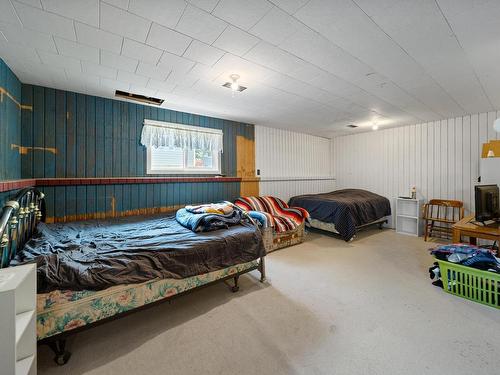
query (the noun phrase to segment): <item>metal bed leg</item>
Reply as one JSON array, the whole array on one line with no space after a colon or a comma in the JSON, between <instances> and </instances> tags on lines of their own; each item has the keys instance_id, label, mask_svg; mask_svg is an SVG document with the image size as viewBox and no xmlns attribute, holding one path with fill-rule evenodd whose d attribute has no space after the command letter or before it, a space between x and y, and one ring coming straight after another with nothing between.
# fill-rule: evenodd
<instances>
[{"instance_id":1,"label":"metal bed leg","mask_svg":"<svg viewBox=\"0 0 500 375\"><path fill-rule=\"evenodd\" d=\"M265 258L263 257L260 258L259 266L259 270L261 274L260 282L262 282L262 283L266 281L265 261Z\"/></svg>"},{"instance_id":2,"label":"metal bed leg","mask_svg":"<svg viewBox=\"0 0 500 375\"><path fill-rule=\"evenodd\" d=\"M61 339L48 343L48 345L53 351L55 355L54 360L59 366L65 365L71 357L71 353L65 349L66 344L66 340L64 339Z\"/></svg>"},{"instance_id":3,"label":"metal bed leg","mask_svg":"<svg viewBox=\"0 0 500 375\"><path fill-rule=\"evenodd\" d=\"M233 280L234 280L234 284L231 288L231 291L234 293L239 291L239 287L238 284L239 276L235 276Z\"/></svg>"}]
</instances>

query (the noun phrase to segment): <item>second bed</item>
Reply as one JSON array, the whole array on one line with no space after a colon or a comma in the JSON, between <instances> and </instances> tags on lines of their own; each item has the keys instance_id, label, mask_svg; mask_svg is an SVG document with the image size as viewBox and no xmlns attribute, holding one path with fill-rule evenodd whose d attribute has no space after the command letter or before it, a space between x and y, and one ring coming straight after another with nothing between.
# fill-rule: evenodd
<instances>
[{"instance_id":1,"label":"second bed","mask_svg":"<svg viewBox=\"0 0 500 375\"><path fill-rule=\"evenodd\" d=\"M310 215L310 221L309 225L314 228L329 231L339 235L346 241L352 240L359 229L369 225L386 223L391 213L391 207L388 199L375 193L360 189L343 189L325 193L303 195L292 197L289 202L290 206L302 207L308 211Z\"/></svg>"}]
</instances>

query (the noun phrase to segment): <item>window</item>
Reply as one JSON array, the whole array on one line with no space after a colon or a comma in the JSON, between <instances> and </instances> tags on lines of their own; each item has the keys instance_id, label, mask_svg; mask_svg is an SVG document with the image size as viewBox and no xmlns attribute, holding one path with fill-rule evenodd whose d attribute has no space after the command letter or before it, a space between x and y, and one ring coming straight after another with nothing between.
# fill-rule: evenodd
<instances>
[{"instance_id":1,"label":"window","mask_svg":"<svg viewBox=\"0 0 500 375\"><path fill-rule=\"evenodd\" d=\"M222 150L223 137L222 130L155 121L151 120L145 120L141 136L141 144L147 147L147 174L221 174L220 162Z\"/></svg>"},{"instance_id":2,"label":"window","mask_svg":"<svg viewBox=\"0 0 500 375\"><path fill-rule=\"evenodd\" d=\"M208 174L220 174L220 159L221 153L216 151L209 151L197 149L195 150L184 150L181 148L157 147L148 147L148 174L169 174L184 173L197 174L201 173Z\"/></svg>"}]
</instances>

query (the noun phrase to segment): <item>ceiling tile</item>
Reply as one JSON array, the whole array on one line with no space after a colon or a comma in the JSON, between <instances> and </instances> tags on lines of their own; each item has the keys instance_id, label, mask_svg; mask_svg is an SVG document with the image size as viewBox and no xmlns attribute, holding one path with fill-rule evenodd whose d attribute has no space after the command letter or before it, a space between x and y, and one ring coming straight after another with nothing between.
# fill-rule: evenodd
<instances>
[{"instance_id":1,"label":"ceiling tile","mask_svg":"<svg viewBox=\"0 0 500 375\"><path fill-rule=\"evenodd\" d=\"M272 3L286 12L290 14L294 14L296 12L303 6L308 3L309 0L272 0Z\"/></svg>"},{"instance_id":2,"label":"ceiling tile","mask_svg":"<svg viewBox=\"0 0 500 375\"><path fill-rule=\"evenodd\" d=\"M130 72L135 72L138 65L138 60L124 56L113 53L105 50L100 50L100 64L106 66Z\"/></svg>"},{"instance_id":3,"label":"ceiling tile","mask_svg":"<svg viewBox=\"0 0 500 375\"><path fill-rule=\"evenodd\" d=\"M256 23L249 31L254 35L272 44L277 45L283 42L288 37L298 31L300 26L299 22L291 16L278 8L275 7Z\"/></svg>"},{"instance_id":4,"label":"ceiling tile","mask_svg":"<svg viewBox=\"0 0 500 375\"><path fill-rule=\"evenodd\" d=\"M257 23L265 14L271 10L272 6L268 1L262 0L254 0L250 1L246 0L221 0L213 12L214 15L221 18L230 23L243 29L247 30Z\"/></svg>"},{"instance_id":5,"label":"ceiling tile","mask_svg":"<svg viewBox=\"0 0 500 375\"><path fill-rule=\"evenodd\" d=\"M273 73L272 71L260 65L228 53L223 56L214 66L212 70L218 71L220 77L222 74L222 79L225 81L229 80L229 76L232 74L239 74L241 82L254 84L257 81L261 82L267 79L267 77Z\"/></svg>"},{"instance_id":6,"label":"ceiling tile","mask_svg":"<svg viewBox=\"0 0 500 375\"><path fill-rule=\"evenodd\" d=\"M40 60L39 56L34 48L30 47L20 46L15 44L13 45L10 43L6 42L2 39L0 39L0 55L2 59L6 62L9 60L13 62L18 62L22 64L25 62L31 62L36 65L36 64L40 65ZM11 63L10 66L14 69L16 64Z\"/></svg>"},{"instance_id":7,"label":"ceiling tile","mask_svg":"<svg viewBox=\"0 0 500 375\"><path fill-rule=\"evenodd\" d=\"M225 29L227 25L226 23L208 13L193 6L188 5L183 15L176 28L179 31L194 38L209 44L213 43Z\"/></svg>"},{"instance_id":8,"label":"ceiling tile","mask_svg":"<svg viewBox=\"0 0 500 375\"><path fill-rule=\"evenodd\" d=\"M116 7L121 8L125 10L128 10L129 2L129 0L100 0Z\"/></svg>"},{"instance_id":9,"label":"ceiling tile","mask_svg":"<svg viewBox=\"0 0 500 375\"><path fill-rule=\"evenodd\" d=\"M99 0L80 0L76 1L60 0L42 0L43 6L45 10L54 13L77 20L90 25L97 27L99 26Z\"/></svg>"},{"instance_id":10,"label":"ceiling tile","mask_svg":"<svg viewBox=\"0 0 500 375\"><path fill-rule=\"evenodd\" d=\"M38 50L38 54L43 64L55 67L59 67L74 71L80 72L82 69L80 60L71 57L55 54L45 51Z\"/></svg>"},{"instance_id":11,"label":"ceiling tile","mask_svg":"<svg viewBox=\"0 0 500 375\"><path fill-rule=\"evenodd\" d=\"M170 92L174 89L175 85L174 83L169 83L152 79L150 79L146 87L151 89L158 90L165 93L169 93Z\"/></svg>"},{"instance_id":12,"label":"ceiling tile","mask_svg":"<svg viewBox=\"0 0 500 375\"><path fill-rule=\"evenodd\" d=\"M201 79L211 81L224 72L224 67L222 67L222 68L218 66L210 67L206 65L198 63L195 64L195 65L189 72L190 75Z\"/></svg>"},{"instance_id":13,"label":"ceiling tile","mask_svg":"<svg viewBox=\"0 0 500 375\"><path fill-rule=\"evenodd\" d=\"M14 1L13 3L16 9L16 11L23 24L28 27L43 32L59 36L71 40L76 40L75 29L74 31L73 21L67 18L51 13Z\"/></svg>"},{"instance_id":14,"label":"ceiling tile","mask_svg":"<svg viewBox=\"0 0 500 375\"><path fill-rule=\"evenodd\" d=\"M224 51L206 44L200 42L195 39L190 45L186 51L183 56L191 60L205 64L210 66L217 62L224 54Z\"/></svg>"},{"instance_id":15,"label":"ceiling tile","mask_svg":"<svg viewBox=\"0 0 500 375\"><path fill-rule=\"evenodd\" d=\"M174 30L173 30L155 23L153 23L147 39L146 44L147 44L160 49L165 50L171 53L179 55L179 56L183 54L193 39Z\"/></svg>"},{"instance_id":16,"label":"ceiling tile","mask_svg":"<svg viewBox=\"0 0 500 375\"><path fill-rule=\"evenodd\" d=\"M188 0L188 2L199 8L200 8L210 13L211 12L213 11L219 0Z\"/></svg>"},{"instance_id":17,"label":"ceiling tile","mask_svg":"<svg viewBox=\"0 0 500 375\"><path fill-rule=\"evenodd\" d=\"M235 55L240 56L244 55L246 53L259 42L259 39L252 35L242 30L231 25L230 24L213 44L214 46L222 49Z\"/></svg>"},{"instance_id":18,"label":"ceiling tile","mask_svg":"<svg viewBox=\"0 0 500 375\"><path fill-rule=\"evenodd\" d=\"M13 4L9 1L0 1L0 21L4 22L11 23L21 26L21 24L12 5Z\"/></svg>"},{"instance_id":19,"label":"ceiling tile","mask_svg":"<svg viewBox=\"0 0 500 375\"><path fill-rule=\"evenodd\" d=\"M56 53L57 53L55 46L54 41L51 35L43 33L33 30L26 28L24 28L19 25L0 22L0 30L6 38L9 43L17 44L21 46L27 46Z\"/></svg>"},{"instance_id":20,"label":"ceiling tile","mask_svg":"<svg viewBox=\"0 0 500 375\"><path fill-rule=\"evenodd\" d=\"M151 63L156 64L162 55L162 51L156 48L148 46L144 44L125 38L123 45L122 51L122 55L138 59L147 62Z\"/></svg>"},{"instance_id":21,"label":"ceiling tile","mask_svg":"<svg viewBox=\"0 0 500 375\"><path fill-rule=\"evenodd\" d=\"M131 85L127 82L123 82L112 79L106 78L100 78L100 86L104 88L109 89L114 95L114 91L117 90L125 91L129 91Z\"/></svg>"},{"instance_id":22,"label":"ceiling tile","mask_svg":"<svg viewBox=\"0 0 500 375\"><path fill-rule=\"evenodd\" d=\"M82 60L86 60L91 61L97 64L99 63L99 49L89 46L83 45L79 43L71 41L58 37L54 37L54 41L55 41L58 52L62 55L76 58Z\"/></svg>"},{"instance_id":23,"label":"ceiling tile","mask_svg":"<svg viewBox=\"0 0 500 375\"><path fill-rule=\"evenodd\" d=\"M113 52L118 54L121 52L123 40L123 37L86 25L75 21L75 26L77 37L78 42L83 44L92 46Z\"/></svg>"},{"instance_id":24,"label":"ceiling tile","mask_svg":"<svg viewBox=\"0 0 500 375\"><path fill-rule=\"evenodd\" d=\"M313 79L318 74L320 70L311 64L292 55L276 47L264 42L260 42L244 56L246 59L269 68L286 74L301 80L307 81Z\"/></svg>"},{"instance_id":25,"label":"ceiling tile","mask_svg":"<svg viewBox=\"0 0 500 375\"><path fill-rule=\"evenodd\" d=\"M165 70L171 70L175 71L179 73L186 73L191 70L195 63L194 62L179 56L165 52L162 56L157 66Z\"/></svg>"},{"instance_id":26,"label":"ceiling tile","mask_svg":"<svg viewBox=\"0 0 500 375\"><path fill-rule=\"evenodd\" d=\"M41 0L17 0L17 1L31 6L34 7L42 9L42 7Z\"/></svg>"},{"instance_id":27,"label":"ceiling tile","mask_svg":"<svg viewBox=\"0 0 500 375\"><path fill-rule=\"evenodd\" d=\"M490 0L469 1L465 0L414 1L406 0L259 0L173 0L169 1L151 0L0 0L0 56L21 80L56 88L112 97L116 88L168 98L165 107L188 111L196 111L221 117L329 135L345 127L346 122L369 123L376 117L388 124L408 124L500 108L499 27L500 2ZM233 100L230 90L221 87L233 73L240 74L240 82L250 89Z\"/></svg>"},{"instance_id":28,"label":"ceiling tile","mask_svg":"<svg viewBox=\"0 0 500 375\"><path fill-rule=\"evenodd\" d=\"M81 84L89 88L91 88L100 85L100 79L98 76L90 75L84 73L71 71L66 71L66 76L68 79L70 81L77 84Z\"/></svg>"},{"instance_id":29,"label":"ceiling tile","mask_svg":"<svg viewBox=\"0 0 500 375\"><path fill-rule=\"evenodd\" d=\"M130 0L128 11L168 27L175 27L179 20L186 6L186 2L183 0L170 0L166 1L162 0Z\"/></svg>"},{"instance_id":30,"label":"ceiling tile","mask_svg":"<svg viewBox=\"0 0 500 375\"><path fill-rule=\"evenodd\" d=\"M111 79L115 79L117 75L117 69L97 64L87 61L82 61L82 71L85 73L95 75L102 77Z\"/></svg>"},{"instance_id":31,"label":"ceiling tile","mask_svg":"<svg viewBox=\"0 0 500 375\"><path fill-rule=\"evenodd\" d=\"M136 73L139 75L151 78L157 80L164 81L167 77L169 74L171 70L167 68L158 67L158 66L141 62L140 62L137 68L137 69Z\"/></svg>"},{"instance_id":32,"label":"ceiling tile","mask_svg":"<svg viewBox=\"0 0 500 375\"><path fill-rule=\"evenodd\" d=\"M141 86L145 86L150 78L144 76L124 71L118 71L117 80L119 81L137 85Z\"/></svg>"},{"instance_id":33,"label":"ceiling tile","mask_svg":"<svg viewBox=\"0 0 500 375\"><path fill-rule=\"evenodd\" d=\"M101 3L100 10L100 28L104 30L136 40L141 42L145 41L152 22L150 21L105 3Z\"/></svg>"}]
</instances>

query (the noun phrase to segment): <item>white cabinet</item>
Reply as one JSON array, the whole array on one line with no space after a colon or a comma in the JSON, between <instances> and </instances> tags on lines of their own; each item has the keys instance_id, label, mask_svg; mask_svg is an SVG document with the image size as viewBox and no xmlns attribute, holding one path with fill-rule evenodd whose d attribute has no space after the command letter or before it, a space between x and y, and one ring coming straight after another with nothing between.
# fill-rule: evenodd
<instances>
[{"instance_id":1,"label":"white cabinet","mask_svg":"<svg viewBox=\"0 0 500 375\"><path fill-rule=\"evenodd\" d=\"M416 199L412 199L396 198L396 232L398 233L410 235L419 236L422 234L422 230L421 209L423 201Z\"/></svg>"},{"instance_id":2,"label":"white cabinet","mask_svg":"<svg viewBox=\"0 0 500 375\"><path fill-rule=\"evenodd\" d=\"M36 375L36 264L0 269L0 354L1 374L10 375Z\"/></svg>"}]
</instances>

